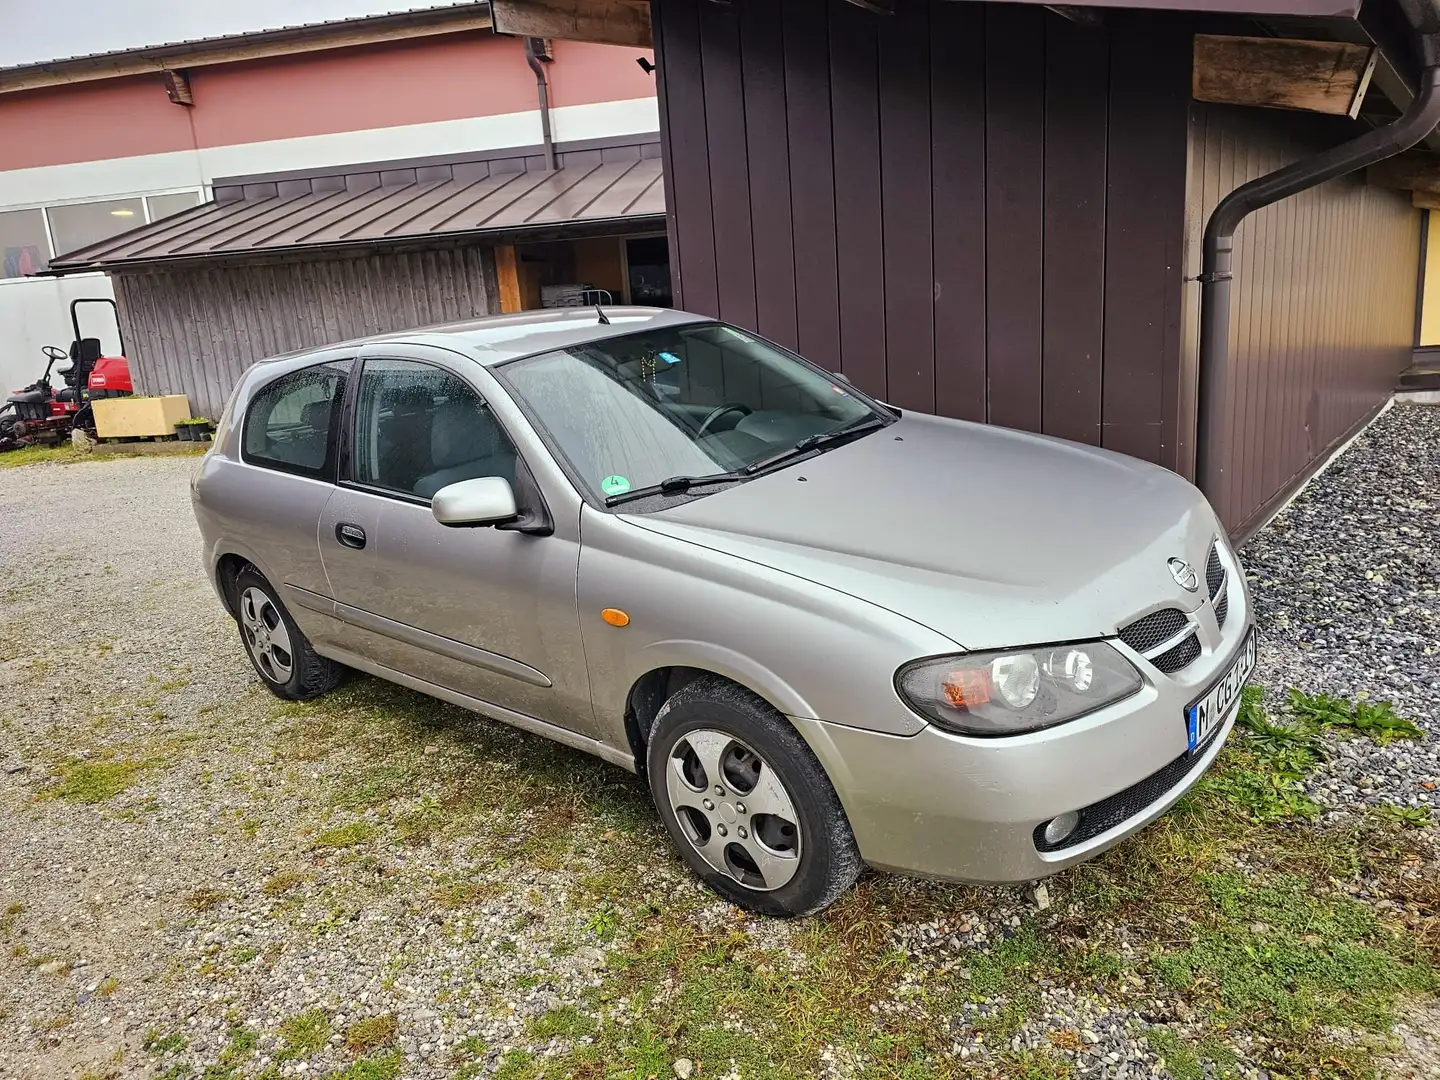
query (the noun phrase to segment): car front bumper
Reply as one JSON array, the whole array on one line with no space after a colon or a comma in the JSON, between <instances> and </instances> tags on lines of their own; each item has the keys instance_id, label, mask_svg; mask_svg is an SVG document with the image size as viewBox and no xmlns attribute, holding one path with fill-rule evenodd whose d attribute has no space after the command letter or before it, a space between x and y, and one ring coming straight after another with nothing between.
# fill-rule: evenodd
<instances>
[{"instance_id":1,"label":"car front bumper","mask_svg":"<svg viewBox=\"0 0 1440 1080\"><path fill-rule=\"evenodd\" d=\"M1055 728L1013 737L983 739L953 735L931 724L914 736L894 736L832 722L791 718L835 785L865 860L879 869L973 883L1038 880L1098 854L1162 815L1202 776L1215 759L1233 727L1239 706L1237 699L1210 742L1190 754L1184 711L1231 668L1253 626L1248 594L1240 581L1231 587L1230 616L1222 633L1211 618L1202 656L1179 674L1164 675L1118 643L1145 676L1145 687L1129 699ZM1037 831L1055 817L1075 810L1082 818L1074 840L1051 851L1037 843Z\"/></svg>"}]
</instances>

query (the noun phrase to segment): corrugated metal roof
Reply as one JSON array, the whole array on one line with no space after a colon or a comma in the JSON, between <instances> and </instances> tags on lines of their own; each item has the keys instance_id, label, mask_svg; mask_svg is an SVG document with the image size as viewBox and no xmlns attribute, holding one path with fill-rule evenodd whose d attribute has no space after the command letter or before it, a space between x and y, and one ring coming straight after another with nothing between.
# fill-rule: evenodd
<instances>
[{"instance_id":1,"label":"corrugated metal roof","mask_svg":"<svg viewBox=\"0 0 1440 1080\"><path fill-rule=\"evenodd\" d=\"M659 142L559 149L556 172L546 172L534 148L449 163L391 162L357 171L269 179L262 177L216 182L214 201L51 260L51 271L72 271L219 257L372 245L442 236L515 233L663 219L665 204Z\"/></svg>"}]
</instances>

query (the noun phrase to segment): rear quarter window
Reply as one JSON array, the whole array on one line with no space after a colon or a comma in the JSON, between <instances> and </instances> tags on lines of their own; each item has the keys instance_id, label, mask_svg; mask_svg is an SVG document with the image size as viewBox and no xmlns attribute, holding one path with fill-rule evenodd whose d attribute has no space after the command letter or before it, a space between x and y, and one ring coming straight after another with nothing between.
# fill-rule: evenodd
<instances>
[{"instance_id":1,"label":"rear quarter window","mask_svg":"<svg viewBox=\"0 0 1440 1080\"><path fill-rule=\"evenodd\" d=\"M247 463L316 478L333 479L342 400L349 364L332 362L293 372L276 379L258 392L247 409L242 434L242 456Z\"/></svg>"}]
</instances>

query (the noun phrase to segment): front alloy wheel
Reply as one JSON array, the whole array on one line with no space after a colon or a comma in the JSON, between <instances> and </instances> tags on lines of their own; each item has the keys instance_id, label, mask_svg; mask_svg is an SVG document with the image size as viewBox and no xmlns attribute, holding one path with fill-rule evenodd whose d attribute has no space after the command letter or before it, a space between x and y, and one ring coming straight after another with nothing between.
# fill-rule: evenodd
<instances>
[{"instance_id":1,"label":"front alloy wheel","mask_svg":"<svg viewBox=\"0 0 1440 1080\"><path fill-rule=\"evenodd\" d=\"M745 887L759 891L774 891L790 882L800 865L801 839L794 803L774 769L748 745L722 732L706 728L686 733L674 746L669 758L666 782L670 804L686 838L704 861Z\"/></svg>"},{"instance_id":2,"label":"front alloy wheel","mask_svg":"<svg viewBox=\"0 0 1440 1080\"><path fill-rule=\"evenodd\" d=\"M759 696L719 676L706 675L686 684L666 701L652 723L646 754L647 779L658 811L682 858L715 892L735 904L764 914L793 917L811 914L827 906L855 881L862 867L859 850L842 805L823 768L790 721Z\"/></svg>"}]
</instances>

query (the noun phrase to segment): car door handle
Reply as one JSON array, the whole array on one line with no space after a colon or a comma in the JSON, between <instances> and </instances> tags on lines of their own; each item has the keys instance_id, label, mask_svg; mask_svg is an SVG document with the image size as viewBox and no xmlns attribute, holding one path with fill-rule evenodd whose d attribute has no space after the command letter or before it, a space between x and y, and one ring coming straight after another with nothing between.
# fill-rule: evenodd
<instances>
[{"instance_id":1,"label":"car door handle","mask_svg":"<svg viewBox=\"0 0 1440 1080\"><path fill-rule=\"evenodd\" d=\"M366 544L366 535L363 529L356 524L341 522L336 525L335 530L336 539L343 545L355 549L363 549Z\"/></svg>"}]
</instances>

